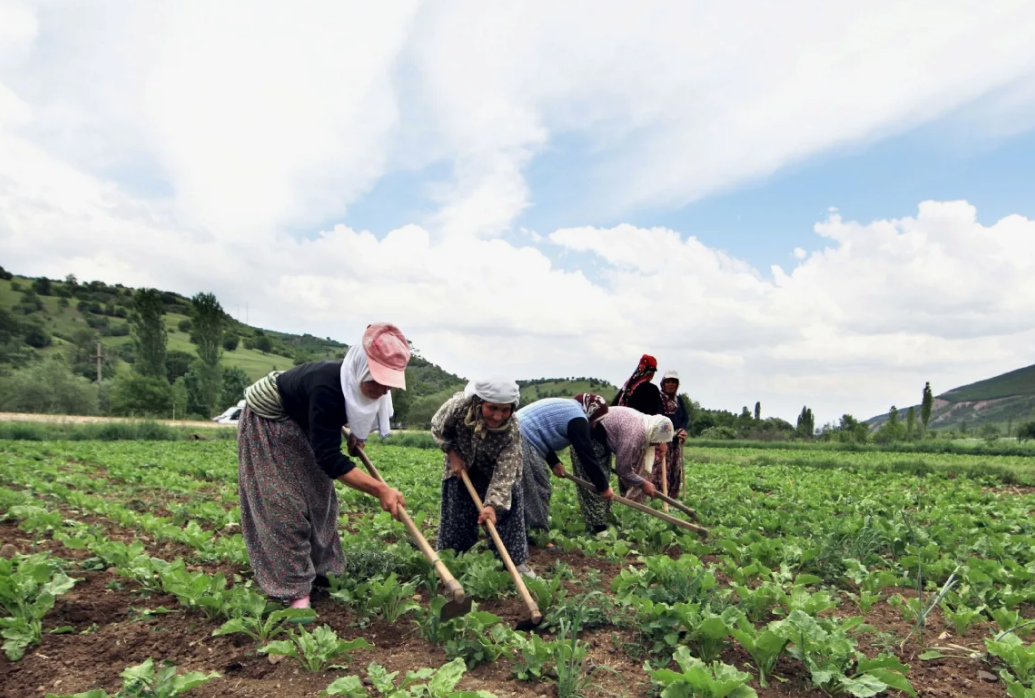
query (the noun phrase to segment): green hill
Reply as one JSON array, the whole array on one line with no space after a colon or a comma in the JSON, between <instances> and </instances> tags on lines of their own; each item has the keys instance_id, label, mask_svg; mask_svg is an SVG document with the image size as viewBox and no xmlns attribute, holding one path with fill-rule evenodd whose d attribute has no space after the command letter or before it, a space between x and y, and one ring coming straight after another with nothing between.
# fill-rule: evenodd
<instances>
[{"instance_id":1,"label":"green hill","mask_svg":"<svg viewBox=\"0 0 1035 698\"><path fill-rule=\"evenodd\" d=\"M81 283L70 277L64 281L37 279L7 274L0 267L0 309L8 311L16 322L39 328L38 351L43 354L57 353L76 354L75 369L92 379L94 375L92 354L96 351L96 340L101 342L106 375L128 373L135 358L130 323L136 289L94 281ZM272 370L285 370L302 361L342 358L347 350L347 345L329 338L291 334L251 326L227 316L226 340L221 362L226 368L241 368L254 381ZM407 394L397 396L397 413L407 414L406 420L414 426L425 426L439 406L466 383L465 379L453 374L415 353L407 369ZM190 340L190 299L172 292L163 292L168 353L186 372L186 366L197 354ZM591 378L521 380L522 405L546 397L570 397L582 392L597 392L610 400L618 389L604 381Z\"/></svg>"},{"instance_id":2,"label":"green hill","mask_svg":"<svg viewBox=\"0 0 1035 698\"><path fill-rule=\"evenodd\" d=\"M987 424L992 424L1004 431L1023 422L1035 420L1035 364L969 384L957 387L936 396L929 424L930 428L974 431ZM888 417L886 413L869 419L868 423L875 428L887 421ZM909 406L899 407L900 418L904 418ZM918 413L920 405L914 405Z\"/></svg>"}]
</instances>

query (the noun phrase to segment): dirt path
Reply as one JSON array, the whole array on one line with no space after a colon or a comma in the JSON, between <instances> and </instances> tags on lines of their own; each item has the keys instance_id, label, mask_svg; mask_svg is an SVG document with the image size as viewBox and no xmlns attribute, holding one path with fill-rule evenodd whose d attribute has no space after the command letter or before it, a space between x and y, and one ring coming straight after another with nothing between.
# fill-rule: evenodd
<instances>
[{"instance_id":1,"label":"dirt path","mask_svg":"<svg viewBox=\"0 0 1035 698\"><path fill-rule=\"evenodd\" d=\"M143 421L139 419L101 416L85 416L20 413L12 413L0 412L0 421L28 422L68 424L103 423L133 423ZM219 424L210 421L163 420L154 420L161 424L174 427L211 428L232 428L236 425Z\"/></svg>"}]
</instances>

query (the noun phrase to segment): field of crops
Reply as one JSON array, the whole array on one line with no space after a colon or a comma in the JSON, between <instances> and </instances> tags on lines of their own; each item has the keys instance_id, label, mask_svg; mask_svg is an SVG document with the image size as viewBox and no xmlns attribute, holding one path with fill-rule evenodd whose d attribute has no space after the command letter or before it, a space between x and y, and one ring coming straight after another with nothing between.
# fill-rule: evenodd
<instances>
[{"instance_id":1,"label":"field of crops","mask_svg":"<svg viewBox=\"0 0 1035 698\"><path fill-rule=\"evenodd\" d=\"M436 577L399 525L364 497L343 488L341 528L350 571L314 602L315 618L269 607L253 589L238 523L235 444L231 441L123 442L0 441L0 622L5 656L0 656L0 696L178 696L356 696L386 697L623 696L706 697L878 695L1035 697L1035 605L1035 494L1009 474L1028 470L1020 457L943 456L944 462L895 454L691 449L686 496L712 534L705 542L641 513L616 507L610 539L586 538L571 484L554 481L552 549L535 548L531 562L542 578L530 586L547 620L539 633L518 632L512 625L526 613L506 572L485 549L445 559L477 604L476 612L444 624L437 619ZM428 449L371 446L371 456L387 479L406 494L410 510L431 538L436 524L441 456Z\"/></svg>"}]
</instances>

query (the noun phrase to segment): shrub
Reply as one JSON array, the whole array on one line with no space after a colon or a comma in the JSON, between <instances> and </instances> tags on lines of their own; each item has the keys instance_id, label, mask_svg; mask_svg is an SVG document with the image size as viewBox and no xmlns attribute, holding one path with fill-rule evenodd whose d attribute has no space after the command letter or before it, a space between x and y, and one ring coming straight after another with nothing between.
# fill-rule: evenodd
<instances>
[{"instance_id":1,"label":"shrub","mask_svg":"<svg viewBox=\"0 0 1035 698\"><path fill-rule=\"evenodd\" d=\"M112 389L110 410L112 414L122 416L157 415L163 416L171 413L173 397L172 387L166 379L144 376L135 373L116 379Z\"/></svg>"},{"instance_id":2,"label":"shrub","mask_svg":"<svg viewBox=\"0 0 1035 698\"><path fill-rule=\"evenodd\" d=\"M61 357L52 357L47 360L14 372L10 376L0 379L0 411L86 415L96 413L98 396L97 387L84 378L73 375L68 366Z\"/></svg>"}]
</instances>

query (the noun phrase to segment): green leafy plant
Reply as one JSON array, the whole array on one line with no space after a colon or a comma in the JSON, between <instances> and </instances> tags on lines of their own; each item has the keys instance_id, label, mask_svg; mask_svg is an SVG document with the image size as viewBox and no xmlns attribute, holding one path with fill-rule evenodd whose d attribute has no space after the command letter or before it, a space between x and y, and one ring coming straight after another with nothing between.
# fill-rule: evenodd
<instances>
[{"instance_id":1,"label":"green leafy plant","mask_svg":"<svg viewBox=\"0 0 1035 698\"><path fill-rule=\"evenodd\" d=\"M30 556L21 556L11 559L0 559L0 603L8 615L0 619L0 635L4 638L3 649L9 660L16 661L22 658L27 648L40 643L42 635L42 618L55 606L56 598L70 590L76 581L57 569L57 565L42 553Z\"/></svg>"},{"instance_id":2,"label":"green leafy plant","mask_svg":"<svg viewBox=\"0 0 1035 698\"><path fill-rule=\"evenodd\" d=\"M379 613L386 622L395 623L403 616L419 608L419 604L412 598L416 592L417 582L400 583L395 572L392 572L386 580L372 580L359 586L358 595L363 599L368 612Z\"/></svg>"},{"instance_id":3,"label":"green leafy plant","mask_svg":"<svg viewBox=\"0 0 1035 698\"><path fill-rule=\"evenodd\" d=\"M916 695L905 674L909 668L892 655L881 654L877 659L868 659L855 651L856 643L849 633L873 629L864 625L861 618L852 618L841 621L814 618L799 610L795 610L775 627L792 642L787 651L789 655L800 661L809 669L813 685L830 695L846 693L861 698L873 696L882 691L892 688Z\"/></svg>"},{"instance_id":4,"label":"green leafy plant","mask_svg":"<svg viewBox=\"0 0 1035 698\"><path fill-rule=\"evenodd\" d=\"M219 573L213 576L200 572L189 573L183 566L174 565L160 573L162 587L165 592L176 596L178 603L189 610L199 610L209 619L223 615L231 593L227 590L225 574Z\"/></svg>"},{"instance_id":5,"label":"green leafy plant","mask_svg":"<svg viewBox=\"0 0 1035 698\"><path fill-rule=\"evenodd\" d=\"M550 671L556 651L553 643L546 640L534 633L527 634L515 632L511 639L509 649L511 650L510 661L513 675L520 681L537 681L546 677Z\"/></svg>"},{"instance_id":6,"label":"green leafy plant","mask_svg":"<svg viewBox=\"0 0 1035 698\"><path fill-rule=\"evenodd\" d=\"M451 658L463 658L468 668L473 668L479 664L496 661L503 653L512 631L504 627L499 616L473 608L469 614L452 619L444 624L443 633L445 640L443 644L447 656Z\"/></svg>"},{"instance_id":7,"label":"green leafy plant","mask_svg":"<svg viewBox=\"0 0 1035 698\"><path fill-rule=\"evenodd\" d=\"M732 635L751 656L759 673L759 683L764 688L768 686L766 677L771 674L777 661L784 651L789 643L789 639L781 633L770 628L759 631L751 623L748 619L743 617L738 620L737 628L732 630Z\"/></svg>"},{"instance_id":8,"label":"green leafy plant","mask_svg":"<svg viewBox=\"0 0 1035 698\"><path fill-rule=\"evenodd\" d=\"M644 668L657 686L661 687L661 698L758 698L754 689L747 685L751 678L750 674L738 670L734 667L720 662L714 662L710 665L691 655L687 647L680 647L675 653L674 658L680 668L681 672L665 669L652 669L648 662Z\"/></svg>"},{"instance_id":9,"label":"green leafy plant","mask_svg":"<svg viewBox=\"0 0 1035 698\"><path fill-rule=\"evenodd\" d=\"M313 673L329 668L335 660L341 659L349 663L352 657L347 653L359 649L373 648L374 646L361 637L350 640L342 640L335 631L325 624L310 632L303 628L298 631L291 631L289 639L272 642L259 649L260 653L293 657L307 671Z\"/></svg>"},{"instance_id":10,"label":"green leafy plant","mask_svg":"<svg viewBox=\"0 0 1035 698\"><path fill-rule=\"evenodd\" d=\"M1030 686L1035 680L1035 645L1025 646L1024 642L1013 633L1003 633L993 639L985 639L985 645L989 654L998 658L1009 668L1009 672L1003 672L1002 676L1006 682L1017 681Z\"/></svg>"},{"instance_id":11,"label":"green leafy plant","mask_svg":"<svg viewBox=\"0 0 1035 698\"><path fill-rule=\"evenodd\" d=\"M213 636L241 633L247 635L256 641L265 643L287 631L290 624L303 624L311 622L318 616L312 609L299 609L283 608L267 613L270 605L265 597L249 590L243 590L229 600L227 611L234 615L213 632Z\"/></svg>"},{"instance_id":12,"label":"green leafy plant","mask_svg":"<svg viewBox=\"0 0 1035 698\"><path fill-rule=\"evenodd\" d=\"M487 691L456 691L455 688L467 670L463 660L458 658L436 669L424 668L414 671L408 671L403 681L396 686L396 680L399 672L388 672L381 664L372 663L368 666L367 675L374 689L381 698L497 698L494 694ZM346 698L365 698L369 695L358 677L351 676L338 679L321 692L321 696L346 696Z\"/></svg>"},{"instance_id":13,"label":"green leafy plant","mask_svg":"<svg viewBox=\"0 0 1035 698\"><path fill-rule=\"evenodd\" d=\"M946 599L939 605L946 620L951 623L957 636L961 636L965 634L969 627L975 622L981 619L985 606L981 605L976 608L971 608L959 602L953 609Z\"/></svg>"},{"instance_id":14,"label":"green leafy plant","mask_svg":"<svg viewBox=\"0 0 1035 698\"><path fill-rule=\"evenodd\" d=\"M46 698L175 698L209 681L221 677L217 672L206 674L197 671L177 674L177 667L169 661L163 661L160 667L156 670L153 659L149 658L142 663L126 668L121 674L123 681L123 688L112 696L99 689L72 695L61 695L49 694Z\"/></svg>"}]
</instances>

